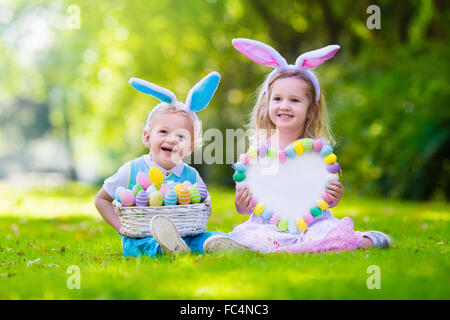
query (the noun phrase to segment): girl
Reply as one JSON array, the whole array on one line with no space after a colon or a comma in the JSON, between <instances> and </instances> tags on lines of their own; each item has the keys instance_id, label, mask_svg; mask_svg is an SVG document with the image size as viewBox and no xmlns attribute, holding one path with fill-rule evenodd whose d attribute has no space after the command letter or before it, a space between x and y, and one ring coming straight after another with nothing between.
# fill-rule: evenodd
<instances>
[{"instance_id":1,"label":"girl","mask_svg":"<svg viewBox=\"0 0 450 320\"><path fill-rule=\"evenodd\" d=\"M196 170L183 162L182 158L189 155L193 150L194 146L199 139L200 125L196 112L205 108L211 99L219 83L220 76L217 72L213 72L191 89L185 104L178 102L174 94L170 91L140 79L132 78L129 82L135 89L158 98L162 101L149 114L144 128L142 140L145 146L149 149L149 153L126 163L112 176L106 179L95 200L96 207L103 218L122 235L123 252L126 257L147 255L153 257L162 252L175 253L186 253L190 251L201 253L227 249L247 249L231 239L225 234L217 232L206 232L181 238L175 225L170 219L163 215L156 215L151 222L150 229L153 237L137 238L131 238L124 236L119 217L115 214L112 204L116 188L120 186L129 189L136 184L136 177L139 172L149 172L150 167L158 167L163 173L165 182L171 181L182 183L187 180L192 184L203 181Z\"/></svg>"},{"instance_id":2,"label":"girl","mask_svg":"<svg viewBox=\"0 0 450 320\"><path fill-rule=\"evenodd\" d=\"M286 61L279 53L269 46L263 43L248 39L234 39L233 44L236 49L252 60L260 64L274 67L275 69L260 87L257 101L252 113L251 122L251 128L259 133L263 133L263 142L268 143L274 131L278 133L278 147L283 150L291 143L302 138L318 138L333 143L333 139L330 132L326 108L317 78L310 70L333 57L340 47L333 45L301 55L294 65L288 65ZM275 225L265 221L259 216L252 214L248 220L234 229L229 235L236 241L261 252L310 252L374 247L385 248L390 246L391 240L386 234L376 231L363 232L353 231L353 221L348 217L337 219L328 210L324 210L323 214L312 222L304 232L295 234L280 231ZM245 187L236 192L235 203L237 211L242 214L250 214L255 204L249 189ZM327 187L330 208L336 206L343 194L343 185L337 181L332 181Z\"/></svg>"}]
</instances>

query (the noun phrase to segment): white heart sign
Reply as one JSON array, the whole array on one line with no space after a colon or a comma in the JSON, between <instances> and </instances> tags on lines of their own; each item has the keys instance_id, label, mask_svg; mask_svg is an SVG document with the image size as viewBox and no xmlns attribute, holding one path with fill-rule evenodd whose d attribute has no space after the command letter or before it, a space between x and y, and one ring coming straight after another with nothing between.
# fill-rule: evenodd
<instances>
[{"instance_id":1,"label":"white heart sign","mask_svg":"<svg viewBox=\"0 0 450 320\"><path fill-rule=\"evenodd\" d=\"M274 150L269 148L267 152L260 149L251 149L245 154L240 156L240 161L234 165L236 171L233 177L236 182L238 190L244 186L248 187L256 203L252 213L261 216L265 220L278 226L280 230L294 233L305 230L329 205L330 200L325 191L326 185L332 180L338 180L340 168L331 146L318 139L306 139L296 141L283 150Z\"/></svg>"}]
</instances>

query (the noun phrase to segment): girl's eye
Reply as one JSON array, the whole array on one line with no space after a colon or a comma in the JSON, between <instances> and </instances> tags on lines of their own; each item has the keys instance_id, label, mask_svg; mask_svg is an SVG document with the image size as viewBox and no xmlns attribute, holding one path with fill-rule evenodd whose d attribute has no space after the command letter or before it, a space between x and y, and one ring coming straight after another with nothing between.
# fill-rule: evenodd
<instances>
[{"instance_id":1,"label":"girl's eye","mask_svg":"<svg viewBox=\"0 0 450 320\"><path fill-rule=\"evenodd\" d=\"M167 130L163 129L162 128L159 132L163 134L167 134Z\"/></svg>"},{"instance_id":2,"label":"girl's eye","mask_svg":"<svg viewBox=\"0 0 450 320\"><path fill-rule=\"evenodd\" d=\"M281 101L281 98L279 97L274 97L273 100L276 101Z\"/></svg>"},{"instance_id":3,"label":"girl's eye","mask_svg":"<svg viewBox=\"0 0 450 320\"><path fill-rule=\"evenodd\" d=\"M183 139L185 138L184 135L178 135L178 138L182 140Z\"/></svg>"},{"instance_id":4,"label":"girl's eye","mask_svg":"<svg viewBox=\"0 0 450 320\"><path fill-rule=\"evenodd\" d=\"M291 99L291 102L296 103L301 102L299 100L294 98L295 99Z\"/></svg>"}]
</instances>

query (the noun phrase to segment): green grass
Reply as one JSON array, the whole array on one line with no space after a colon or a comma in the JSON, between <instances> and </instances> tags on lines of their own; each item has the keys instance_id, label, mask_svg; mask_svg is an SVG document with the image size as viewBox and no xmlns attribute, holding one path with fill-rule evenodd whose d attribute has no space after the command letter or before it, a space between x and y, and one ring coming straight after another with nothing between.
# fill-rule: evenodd
<instances>
[{"instance_id":1,"label":"green grass","mask_svg":"<svg viewBox=\"0 0 450 320\"><path fill-rule=\"evenodd\" d=\"M122 255L120 238L115 231L101 219L94 206L95 188L78 184L72 184L63 188L17 189L7 185L0 185L1 198L0 207L0 299L446 299L450 299L449 233L450 205L441 203L419 203L345 197L333 212L336 217L349 216L353 218L356 230L379 230L390 234L395 241L391 250L374 249L324 254L294 254L220 253L209 255L191 255L179 257L161 256L157 258L126 258ZM210 188L213 202L213 213L208 224L208 230L229 231L247 218L236 213L233 207L234 195L231 189ZM377 265L381 272L381 289L368 290L366 283L368 278L367 267ZM66 272L70 265L79 266L81 275L81 289L67 289L67 279L72 276Z\"/></svg>"}]
</instances>

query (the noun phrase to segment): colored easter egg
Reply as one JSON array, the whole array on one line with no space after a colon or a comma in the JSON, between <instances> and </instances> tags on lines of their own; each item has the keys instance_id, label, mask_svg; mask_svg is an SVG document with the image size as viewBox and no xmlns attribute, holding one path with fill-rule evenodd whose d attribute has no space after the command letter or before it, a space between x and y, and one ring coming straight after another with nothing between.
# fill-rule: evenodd
<instances>
[{"instance_id":1,"label":"colored easter egg","mask_svg":"<svg viewBox=\"0 0 450 320\"><path fill-rule=\"evenodd\" d=\"M244 180L246 176L245 175L244 173L239 171L235 171L234 175L233 176L233 180L236 182L240 182Z\"/></svg>"},{"instance_id":2,"label":"colored easter egg","mask_svg":"<svg viewBox=\"0 0 450 320\"><path fill-rule=\"evenodd\" d=\"M139 172L136 177L136 180L137 184L141 186L143 190L145 190L150 186L151 182L149 176L145 173L143 172Z\"/></svg>"},{"instance_id":3,"label":"colored easter egg","mask_svg":"<svg viewBox=\"0 0 450 320\"><path fill-rule=\"evenodd\" d=\"M302 231L306 230L307 228L307 224L304 219L300 218L299 217L296 221L297 228Z\"/></svg>"},{"instance_id":4,"label":"colored easter egg","mask_svg":"<svg viewBox=\"0 0 450 320\"><path fill-rule=\"evenodd\" d=\"M278 158L281 163L284 163L287 159L287 155L285 151L283 150L279 150L278 154Z\"/></svg>"},{"instance_id":5,"label":"colored easter egg","mask_svg":"<svg viewBox=\"0 0 450 320\"><path fill-rule=\"evenodd\" d=\"M322 211L319 207L315 206L317 207L314 207L310 209L310 213L316 218L321 216L322 215Z\"/></svg>"},{"instance_id":6,"label":"colored easter egg","mask_svg":"<svg viewBox=\"0 0 450 320\"><path fill-rule=\"evenodd\" d=\"M285 149L285 150L287 157L292 159L293 158L296 156L296 152L294 148L293 144L289 144Z\"/></svg>"},{"instance_id":7,"label":"colored easter egg","mask_svg":"<svg viewBox=\"0 0 450 320\"><path fill-rule=\"evenodd\" d=\"M207 198L208 194L206 185L201 181L199 181L195 184L201 195L201 201L203 201Z\"/></svg>"},{"instance_id":8,"label":"colored easter egg","mask_svg":"<svg viewBox=\"0 0 450 320\"><path fill-rule=\"evenodd\" d=\"M253 208L258 204L258 200L254 197L252 197L251 202L251 207Z\"/></svg>"},{"instance_id":9,"label":"colored easter egg","mask_svg":"<svg viewBox=\"0 0 450 320\"><path fill-rule=\"evenodd\" d=\"M328 164L331 164L336 162L337 160L337 158L335 154L331 153L329 154L324 158L324 162Z\"/></svg>"},{"instance_id":10,"label":"colored easter egg","mask_svg":"<svg viewBox=\"0 0 450 320\"><path fill-rule=\"evenodd\" d=\"M282 218L277 225L277 226L280 231L287 231L288 225L289 222L287 218Z\"/></svg>"},{"instance_id":11,"label":"colored easter egg","mask_svg":"<svg viewBox=\"0 0 450 320\"><path fill-rule=\"evenodd\" d=\"M191 199L191 203L199 203L201 201L201 197L200 193L198 189L195 185L190 185L188 189L190 194Z\"/></svg>"},{"instance_id":12,"label":"colored easter egg","mask_svg":"<svg viewBox=\"0 0 450 320\"><path fill-rule=\"evenodd\" d=\"M120 192L123 190L127 190L122 186L120 186L116 188L115 193L115 200L120 201L118 202L122 203L120 199Z\"/></svg>"},{"instance_id":13,"label":"colored easter egg","mask_svg":"<svg viewBox=\"0 0 450 320\"><path fill-rule=\"evenodd\" d=\"M247 170L246 164L245 166L244 164L240 162L236 162L233 166L233 168L237 171L242 172L246 172Z\"/></svg>"},{"instance_id":14,"label":"colored easter egg","mask_svg":"<svg viewBox=\"0 0 450 320\"><path fill-rule=\"evenodd\" d=\"M323 145L323 146L319 153L320 153L320 156L325 157L333 152L333 149L331 145L327 144L325 145Z\"/></svg>"},{"instance_id":15,"label":"colored easter egg","mask_svg":"<svg viewBox=\"0 0 450 320\"><path fill-rule=\"evenodd\" d=\"M304 148L303 144L299 141L295 141L293 144L295 152L299 155L303 154L304 152Z\"/></svg>"},{"instance_id":16,"label":"colored easter egg","mask_svg":"<svg viewBox=\"0 0 450 320\"><path fill-rule=\"evenodd\" d=\"M171 188L171 185L170 185L166 183L166 184L161 185L160 189L159 190L161 193L164 198L166 192Z\"/></svg>"},{"instance_id":17,"label":"colored easter egg","mask_svg":"<svg viewBox=\"0 0 450 320\"><path fill-rule=\"evenodd\" d=\"M181 205L185 205L190 203L191 199L189 191L183 184L177 184L174 189L178 197L178 203Z\"/></svg>"},{"instance_id":18,"label":"colored easter egg","mask_svg":"<svg viewBox=\"0 0 450 320\"><path fill-rule=\"evenodd\" d=\"M322 195L322 199L328 203L331 203L332 201L327 192L324 192Z\"/></svg>"},{"instance_id":19,"label":"colored easter egg","mask_svg":"<svg viewBox=\"0 0 450 320\"><path fill-rule=\"evenodd\" d=\"M314 216L309 212L304 212L306 213L303 213L302 217L303 219L307 224L308 225L312 224L314 220Z\"/></svg>"},{"instance_id":20,"label":"colored easter egg","mask_svg":"<svg viewBox=\"0 0 450 320\"><path fill-rule=\"evenodd\" d=\"M320 139L314 139L313 144L313 150L316 152L320 152L322 148L323 144L322 140Z\"/></svg>"},{"instance_id":21,"label":"colored easter egg","mask_svg":"<svg viewBox=\"0 0 450 320\"><path fill-rule=\"evenodd\" d=\"M248 155L246 154L241 154L239 159L239 163L240 162L245 165L248 165L250 163L250 159Z\"/></svg>"},{"instance_id":22,"label":"colored easter egg","mask_svg":"<svg viewBox=\"0 0 450 320\"><path fill-rule=\"evenodd\" d=\"M187 180L183 182L183 185L187 188L188 188L193 184L189 181Z\"/></svg>"},{"instance_id":23,"label":"colored easter egg","mask_svg":"<svg viewBox=\"0 0 450 320\"><path fill-rule=\"evenodd\" d=\"M327 180L330 181L338 181L339 179L338 175L334 174L328 174L326 177Z\"/></svg>"},{"instance_id":24,"label":"colored easter egg","mask_svg":"<svg viewBox=\"0 0 450 320\"><path fill-rule=\"evenodd\" d=\"M276 149L272 148L269 148L267 151L267 157L271 160L272 160L276 157L278 153Z\"/></svg>"},{"instance_id":25,"label":"colored easter egg","mask_svg":"<svg viewBox=\"0 0 450 320\"><path fill-rule=\"evenodd\" d=\"M273 214L269 220L269 223L276 225L279 223L280 219L280 218L277 214Z\"/></svg>"},{"instance_id":26,"label":"colored easter egg","mask_svg":"<svg viewBox=\"0 0 450 320\"><path fill-rule=\"evenodd\" d=\"M250 147L247 153L247 154L249 158L249 159L253 160L257 159L258 155L258 149L255 147Z\"/></svg>"},{"instance_id":27,"label":"colored easter egg","mask_svg":"<svg viewBox=\"0 0 450 320\"><path fill-rule=\"evenodd\" d=\"M166 192L164 196L164 205L176 205L178 200L178 198L176 193L173 188L169 188Z\"/></svg>"},{"instance_id":28,"label":"colored easter egg","mask_svg":"<svg viewBox=\"0 0 450 320\"><path fill-rule=\"evenodd\" d=\"M263 203L259 203L253 208L253 212L255 215L262 216L262 214L264 210L264 205Z\"/></svg>"},{"instance_id":29,"label":"colored easter egg","mask_svg":"<svg viewBox=\"0 0 450 320\"><path fill-rule=\"evenodd\" d=\"M316 203L319 208L323 210L325 210L329 208L329 206L327 202L323 200L318 200Z\"/></svg>"},{"instance_id":30,"label":"colored easter egg","mask_svg":"<svg viewBox=\"0 0 450 320\"><path fill-rule=\"evenodd\" d=\"M162 195L159 191L155 191L151 196L149 200L150 206L162 206L163 204L163 199Z\"/></svg>"},{"instance_id":31,"label":"colored easter egg","mask_svg":"<svg viewBox=\"0 0 450 320\"><path fill-rule=\"evenodd\" d=\"M149 204L149 199L147 194L146 191L142 190L137 194L135 202L136 206L148 206Z\"/></svg>"},{"instance_id":32,"label":"colored easter egg","mask_svg":"<svg viewBox=\"0 0 450 320\"><path fill-rule=\"evenodd\" d=\"M151 197L152 193L155 193L153 192L158 191L155 185L151 185L147 188L146 192L149 198Z\"/></svg>"},{"instance_id":33,"label":"colored easter egg","mask_svg":"<svg viewBox=\"0 0 450 320\"><path fill-rule=\"evenodd\" d=\"M135 197L132 192L131 190L125 189L119 192L121 193L119 194L120 198L121 201L124 206L133 206L135 203Z\"/></svg>"},{"instance_id":34,"label":"colored easter egg","mask_svg":"<svg viewBox=\"0 0 450 320\"><path fill-rule=\"evenodd\" d=\"M269 221L272 215L273 215L273 211L269 208L266 208L263 212L262 214L263 220L268 221Z\"/></svg>"},{"instance_id":35,"label":"colored easter egg","mask_svg":"<svg viewBox=\"0 0 450 320\"><path fill-rule=\"evenodd\" d=\"M162 184L164 178L163 174L160 169L156 167L151 167L149 173L149 177L153 185L158 185L158 186Z\"/></svg>"},{"instance_id":36,"label":"colored easter egg","mask_svg":"<svg viewBox=\"0 0 450 320\"><path fill-rule=\"evenodd\" d=\"M137 184L134 187L133 185L132 191L135 196L137 196L137 195L140 191L144 191L144 190L141 185Z\"/></svg>"},{"instance_id":37,"label":"colored easter egg","mask_svg":"<svg viewBox=\"0 0 450 320\"><path fill-rule=\"evenodd\" d=\"M261 158L265 157L267 154L268 149L267 145L261 145L260 147L259 145L258 152L258 156Z\"/></svg>"},{"instance_id":38,"label":"colored easter egg","mask_svg":"<svg viewBox=\"0 0 450 320\"><path fill-rule=\"evenodd\" d=\"M301 142L303 146L305 151L311 151L313 146L313 139L308 138L304 138L300 140L302 141Z\"/></svg>"},{"instance_id":39,"label":"colored easter egg","mask_svg":"<svg viewBox=\"0 0 450 320\"><path fill-rule=\"evenodd\" d=\"M338 162L331 164L327 166L327 171L331 173L336 173L340 171L340 167Z\"/></svg>"},{"instance_id":40,"label":"colored easter egg","mask_svg":"<svg viewBox=\"0 0 450 320\"><path fill-rule=\"evenodd\" d=\"M296 226L296 221L294 220L289 220L287 231L292 234L296 234L298 231L297 224Z\"/></svg>"}]
</instances>

